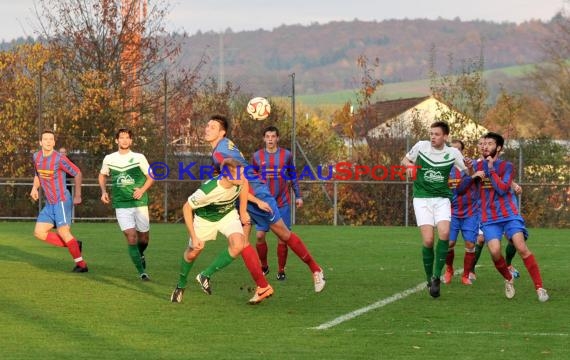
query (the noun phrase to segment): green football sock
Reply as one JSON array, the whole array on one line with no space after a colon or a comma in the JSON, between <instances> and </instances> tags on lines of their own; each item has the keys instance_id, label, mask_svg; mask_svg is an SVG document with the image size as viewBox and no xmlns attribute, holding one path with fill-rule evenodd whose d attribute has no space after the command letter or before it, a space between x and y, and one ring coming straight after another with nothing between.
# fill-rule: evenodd
<instances>
[{"instance_id":1,"label":"green football sock","mask_svg":"<svg viewBox=\"0 0 570 360\"><path fill-rule=\"evenodd\" d=\"M475 267L481 255L484 245L477 243L475 246L475 259L473 265L472 271L474 272L475 271Z\"/></svg>"},{"instance_id":2,"label":"green football sock","mask_svg":"<svg viewBox=\"0 0 570 360\"><path fill-rule=\"evenodd\" d=\"M446 259L449 247L449 240L444 240L439 239L436 246L435 257L435 262L434 277L437 278L441 277L443 268L446 262Z\"/></svg>"},{"instance_id":3,"label":"green football sock","mask_svg":"<svg viewBox=\"0 0 570 360\"><path fill-rule=\"evenodd\" d=\"M509 242L506 247L506 251L505 249L506 254L505 259L507 266L510 266L514 257L516 254L516 250L515 245Z\"/></svg>"},{"instance_id":4,"label":"green football sock","mask_svg":"<svg viewBox=\"0 0 570 360\"><path fill-rule=\"evenodd\" d=\"M201 274L207 277L211 277L214 273L222 269L232 263L235 259L230 256L228 249L223 250L218 256L211 264L207 269L201 272Z\"/></svg>"},{"instance_id":5,"label":"green football sock","mask_svg":"<svg viewBox=\"0 0 570 360\"><path fill-rule=\"evenodd\" d=\"M187 278L190 271L194 264L194 261L188 262L186 260L184 256L182 257L180 268L179 279L177 285L178 288L185 288L187 283Z\"/></svg>"},{"instance_id":6,"label":"green football sock","mask_svg":"<svg viewBox=\"0 0 570 360\"><path fill-rule=\"evenodd\" d=\"M141 256L137 245L128 245L128 251L132 261L134 264L136 268L139 273L140 274L144 273L144 269L141 260Z\"/></svg>"},{"instance_id":7,"label":"green football sock","mask_svg":"<svg viewBox=\"0 0 570 360\"><path fill-rule=\"evenodd\" d=\"M422 253L424 268L426 275L427 281L430 282L433 274L434 252L433 248L428 248L424 246L422 248Z\"/></svg>"}]
</instances>

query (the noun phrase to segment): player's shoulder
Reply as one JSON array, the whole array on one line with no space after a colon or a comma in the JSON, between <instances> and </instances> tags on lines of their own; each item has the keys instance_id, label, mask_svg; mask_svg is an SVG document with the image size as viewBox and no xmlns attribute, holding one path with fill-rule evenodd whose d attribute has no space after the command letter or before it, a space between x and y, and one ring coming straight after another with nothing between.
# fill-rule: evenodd
<instances>
[{"instance_id":1,"label":"player's shoulder","mask_svg":"<svg viewBox=\"0 0 570 360\"><path fill-rule=\"evenodd\" d=\"M456 148L451 146L448 146L446 143L445 148L445 150L451 154L456 158L461 157L463 157L462 153Z\"/></svg>"},{"instance_id":2,"label":"player's shoulder","mask_svg":"<svg viewBox=\"0 0 570 360\"><path fill-rule=\"evenodd\" d=\"M419 140L414 146L415 148L424 149L430 149L431 147L431 142L426 140Z\"/></svg>"},{"instance_id":3,"label":"player's shoulder","mask_svg":"<svg viewBox=\"0 0 570 360\"><path fill-rule=\"evenodd\" d=\"M139 159L146 159L146 157L143 153L137 152L132 151L131 153L134 158Z\"/></svg>"}]
</instances>

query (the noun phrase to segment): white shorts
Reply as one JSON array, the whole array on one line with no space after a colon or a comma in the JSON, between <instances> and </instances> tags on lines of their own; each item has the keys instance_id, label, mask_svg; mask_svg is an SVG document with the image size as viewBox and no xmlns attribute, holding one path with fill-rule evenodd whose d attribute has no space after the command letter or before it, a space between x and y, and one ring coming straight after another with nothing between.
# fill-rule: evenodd
<instances>
[{"instance_id":1,"label":"white shorts","mask_svg":"<svg viewBox=\"0 0 570 360\"><path fill-rule=\"evenodd\" d=\"M451 204L449 198L436 197L438 198L414 198L413 203L417 224L417 226L426 225L436 226L441 221L451 221Z\"/></svg>"},{"instance_id":2,"label":"white shorts","mask_svg":"<svg viewBox=\"0 0 570 360\"><path fill-rule=\"evenodd\" d=\"M244 234L242 225L238 213L234 208L231 211L218 221L213 222L202 218L198 216L194 216L193 224L197 236L203 241L215 240L218 232L222 233L226 238L235 233ZM192 243L190 238L189 243L191 247Z\"/></svg>"},{"instance_id":3,"label":"white shorts","mask_svg":"<svg viewBox=\"0 0 570 360\"><path fill-rule=\"evenodd\" d=\"M124 231L130 229L135 229L139 232L148 232L150 228L148 206L140 206L142 207L126 208L116 208L116 215L121 231Z\"/></svg>"}]
</instances>

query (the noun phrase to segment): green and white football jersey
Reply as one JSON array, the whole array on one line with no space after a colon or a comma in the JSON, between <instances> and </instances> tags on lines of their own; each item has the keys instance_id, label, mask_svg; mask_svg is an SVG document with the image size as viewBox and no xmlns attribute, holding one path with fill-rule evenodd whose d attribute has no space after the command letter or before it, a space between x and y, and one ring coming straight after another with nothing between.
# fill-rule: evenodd
<instances>
[{"instance_id":1,"label":"green and white football jersey","mask_svg":"<svg viewBox=\"0 0 570 360\"><path fill-rule=\"evenodd\" d=\"M444 145L443 149L439 150L433 148L430 141L418 141L406 155L406 157L420 167L417 171L413 187L413 198L432 198L437 197L452 198L452 192L448 185L449 176L453 166L457 166L462 171L466 170L463 157L460 151L453 147Z\"/></svg>"},{"instance_id":2,"label":"green and white football jersey","mask_svg":"<svg viewBox=\"0 0 570 360\"><path fill-rule=\"evenodd\" d=\"M218 221L231 211L236 208L236 200L238 199L241 186L233 186L230 188L225 188L219 184L219 177L205 181L188 199L188 202L190 206L194 211L197 216L212 222Z\"/></svg>"},{"instance_id":3,"label":"green and white football jersey","mask_svg":"<svg viewBox=\"0 0 570 360\"><path fill-rule=\"evenodd\" d=\"M120 154L118 151L105 156L100 173L110 177L112 204L113 208L130 208L144 206L148 206L148 193L145 192L141 198L137 200L133 198L134 189L142 187L146 181L146 176L149 170L149 164L145 156L142 154L130 151L125 154Z\"/></svg>"}]
</instances>

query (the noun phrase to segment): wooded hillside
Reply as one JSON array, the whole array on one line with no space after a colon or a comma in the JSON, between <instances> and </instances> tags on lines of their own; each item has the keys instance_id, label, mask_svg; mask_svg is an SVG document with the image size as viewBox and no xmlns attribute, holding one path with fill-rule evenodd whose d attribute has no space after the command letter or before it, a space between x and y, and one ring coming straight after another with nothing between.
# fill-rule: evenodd
<instances>
[{"instance_id":1,"label":"wooded hillside","mask_svg":"<svg viewBox=\"0 0 570 360\"><path fill-rule=\"evenodd\" d=\"M436 52L436 71L448 70L450 55L456 68L461 68L463 60L483 56L486 70L507 66L534 63L542 60L541 42L551 29L552 24L539 21L531 21L520 24L508 23L496 23L484 21L436 20L414 20L390 20L379 22L365 22L356 20L351 22L333 22L321 25L301 26L282 26L271 31L262 30L234 33L229 29L222 34L212 32L195 34L185 39L182 49L184 65L196 64L204 54L210 60L205 70L217 78L223 70L223 78L241 86L244 90L259 94L281 95L289 92L289 74L296 73L298 94L320 93L358 87L356 60L359 55L364 54L369 58L380 58L382 79L388 83L428 78L431 48ZM223 57L223 68L219 64Z\"/></svg>"}]
</instances>

